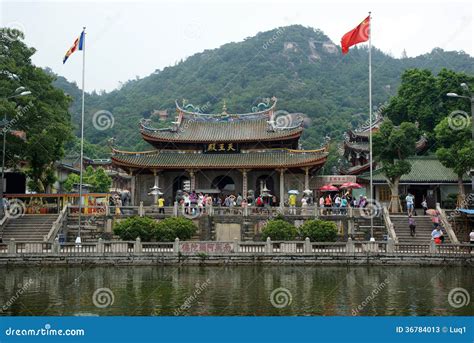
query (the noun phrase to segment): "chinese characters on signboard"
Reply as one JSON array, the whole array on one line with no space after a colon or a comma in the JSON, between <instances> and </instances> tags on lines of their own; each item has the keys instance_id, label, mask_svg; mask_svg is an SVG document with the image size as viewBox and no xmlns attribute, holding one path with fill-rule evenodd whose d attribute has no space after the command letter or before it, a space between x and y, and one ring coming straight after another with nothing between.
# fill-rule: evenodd
<instances>
[{"instance_id":1,"label":"chinese characters on signboard","mask_svg":"<svg viewBox=\"0 0 474 343\"><path fill-rule=\"evenodd\" d=\"M239 149L238 144L234 143L221 143L217 142L215 143L211 143L205 144L204 148L204 152L207 153L234 153L239 152Z\"/></svg>"},{"instance_id":2,"label":"chinese characters on signboard","mask_svg":"<svg viewBox=\"0 0 474 343\"><path fill-rule=\"evenodd\" d=\"M180 244L180 251L184 253L232 253L232 244L223 242L208 242L204 243L198 242L184 242Z\"/></svg>"},{"instance_id":3,"label":"chinese characters on signboard","mask_svg":"<svg viewBox=\"0 0 474 343\"><path fill-rule=\"evenodd\" d=\"M323 175L321 176L317 176L316 179L317 187L323 186L323 185L327 184L340 185L347 182L356 182L356 176L354 175Z\"/></svg>"}]
</instances>

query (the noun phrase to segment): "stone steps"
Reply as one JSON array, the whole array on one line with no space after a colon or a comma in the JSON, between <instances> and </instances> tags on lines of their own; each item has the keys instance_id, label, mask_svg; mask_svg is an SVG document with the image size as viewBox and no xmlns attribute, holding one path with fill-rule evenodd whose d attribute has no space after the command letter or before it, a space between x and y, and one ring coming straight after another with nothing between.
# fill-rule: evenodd
<instances>
[{"instance_id":1,"label":"stone steps","mask_svg":"<svg viewBox=\"0 0 474 343\"><path fill-rule=\"evenodd\" d=\"M433 225L430 216L419 215L414 217L416 224L416 236L412 237L410 234L410 230L408 224L408 215L391 215L390 218L393 224L399 243L423 243L425 244L431 242L431 233L433 229ZM449 237L445 232L445 243L450 243Z\"/></svg>"},{"instance_id":2,"label":"stone steps","mask_svg":"<svg viewBox=\"0 0 474 343\"><path fill-rule=\"evenodd\" d=\"M32 241L43 241L44 237L48 234L53 224L59 216L55 214L53 215L50 214L46 215L35 215L27 214L17 218L12 218L8 219L1 232L1 237L4 243L14 238L17 242Z\"/></svg>"}]
</instances>

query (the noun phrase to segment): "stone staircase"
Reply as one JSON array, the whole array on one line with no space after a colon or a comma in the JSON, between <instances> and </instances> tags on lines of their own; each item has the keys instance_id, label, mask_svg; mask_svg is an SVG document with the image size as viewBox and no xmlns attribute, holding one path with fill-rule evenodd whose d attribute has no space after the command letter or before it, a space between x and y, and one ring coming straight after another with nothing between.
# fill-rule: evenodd
<instances>
[{"instance_id":1,"label":"stone staircase","mask_svg":"<svg viewBox=\"0 0 474 343\"><path fill-rule=\"evenodd\" d=\"M414 217L416 224L416 237L412 237L410 234L410 230L408 224L408 215L390 215L390 218L394 226L394 229L398 239L399 243L429 243L431 240L431 233L433 229L433 225L430 216L420 215ZM444 230L445 243L450 243L449 237Z\"/></svg>"},{"instance_id":2,"label":"stone staircase","mask_svg":"<svg viewBox=\"0 0 474 343\"><path fill-rule=\"evenodd\" d=\"M26 214L18 218L9 218L2 229L0 236L3 242L7 242L13 238L18 242L31 241L43 241L45 236L47 235L58 217L58 214Z\"/></svg>"},{"instance_id":3,"label":"stone staircase","mask_svg":"<svg viewBox=\"0 0 474 343\"><path fill-rule=\"evenodd\" d=\"M81 216L81 238L82 242L94 242L98 240L101 236L102 232L104 232L105 222L104 223L105 218L101 217L95 217ZM67 220L66 241L69 242L74 242L78 234L78 216L68 216Z\"/></svg>"}]
</instances>

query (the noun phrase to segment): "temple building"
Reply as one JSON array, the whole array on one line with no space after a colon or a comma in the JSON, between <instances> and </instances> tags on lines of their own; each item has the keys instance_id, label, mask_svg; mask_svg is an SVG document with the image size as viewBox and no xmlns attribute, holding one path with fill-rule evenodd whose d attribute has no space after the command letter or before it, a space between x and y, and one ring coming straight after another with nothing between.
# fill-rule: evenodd
<instances>
[{"instance_id":1,"label":"temple building","mask_svg":"<svg viewBox=\"0 0 474 343\"><path fill-rule=\"evenodd\" d=\"M354 130L348 130L345 135L345 139L343 143L343 148L344 152L343 154L345 161L344 165L340 168L340 173L344 175L359 175L369 170L370 166L369 159L370 161L369 150L369 138L370 130L373 133L377 132L383 121L383 116L377 116L377 118L373 121L371 130L369 126L369 125L362 126ZM425 136L421 136L416 144L416 150L417 154L426 150L428 141ZM377 168L374 162L374 170Z\"/></svg>"},{"instance_id":2,"label":"temple building","mask_svg":"<svg viewBox=\"0 0 474 343\"><path fill-rule=\"evenodd\" d=\"M153 146L153 150L141 152L120 151L114 148L111 158L113 165L127 171L132 176L131 191L134 205L142 201L146 205L153 203L154 198L149 195L152 188L158 186L164 197L167 205L172 205L178 190L201 192L211 194L242 194L245 198L251 190L256 196L268 189L268 193L276 196L279 203L286 200L289 189L304 190L309 189L310 179L325 164L328 153L327 147L317 150L300 150L299 141L303 131L302 119L294 117L283 111L276 111L277 98L273 98L254 107L250 113L238 114L228 113L225 103L221 114L205 114L190 104L180 106L176 101L176 118L171 127L159 129L152 127L149 120L141 120L140 131L143 139Z\"/></svg>"}]
</instances>

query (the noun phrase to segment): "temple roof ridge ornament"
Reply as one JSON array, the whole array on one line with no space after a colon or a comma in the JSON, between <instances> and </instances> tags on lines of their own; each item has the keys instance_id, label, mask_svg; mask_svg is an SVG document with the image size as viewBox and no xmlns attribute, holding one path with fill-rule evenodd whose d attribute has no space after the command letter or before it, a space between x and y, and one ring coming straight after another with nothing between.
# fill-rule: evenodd
<instances>
[{"instance_id":1,"label":"temple roof ridge ornament","mask_svg":"<svg viewBox=\"0 0 474 343\"><path fill-rule=\"evenodd\" d=\"M382 122L384 118L381 114L375 113L374 114L374 118L372 124L372 129L375 128ZM354 133L359 133L368 131L370 128L370 124L366 123L353 130Z\"/></svg>"},{"instance_id":2,"label":"temple roof ridge ornament","mask_svg":"<svg viewBox=\"0 0 474 343\"><path fill-rule=\"evenodd\" d=\"M278 99L274 96L271 98L267 98L262 102L257 105L252 107L252 112L244 113L228 113L227 110L226 102L224 101L223 109L222 113L203 113L200 107L191 104L187 104L183 100L183 104L181 107L176 99L175 102L177 112L192 116L200 117L204 116L205 117L236 117L249 116L266 115L270 114L275 109ZM268 100L268 102L265 101Z\"/></svg>"}]
</instances>

